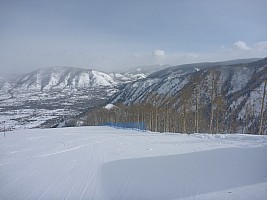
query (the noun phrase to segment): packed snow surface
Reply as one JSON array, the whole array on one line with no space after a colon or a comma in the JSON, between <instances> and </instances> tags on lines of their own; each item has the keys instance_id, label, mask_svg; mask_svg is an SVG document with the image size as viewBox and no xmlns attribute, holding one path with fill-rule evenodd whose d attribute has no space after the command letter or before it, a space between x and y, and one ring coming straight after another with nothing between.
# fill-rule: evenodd
<instances>
[{"instance_id":1,"label":"packed snow surface","mask_svg":"<svg viewBox=\"0 0 267 200\"><path fill-rule=\"evenodd\" d=\"M237 135L178 134L142 132L104 127L81 127L79 128L44 129L29 129L7 132L5 137L1 134L0 141L0 199L10 200L25 199L66 199L127 200L137 200L144 199L148 200L193 199L213 200L224 199L243 199L264 200L267 196L267 136Z\"/></svg>"}]
</instances>

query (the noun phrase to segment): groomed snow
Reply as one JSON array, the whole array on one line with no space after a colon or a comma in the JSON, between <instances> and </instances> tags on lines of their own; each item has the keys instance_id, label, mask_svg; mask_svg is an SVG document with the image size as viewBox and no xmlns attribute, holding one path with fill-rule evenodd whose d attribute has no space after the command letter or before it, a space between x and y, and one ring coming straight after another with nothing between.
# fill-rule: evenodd
<instances>
[{"instance_id":1,"label":"groomed snow","mask_svg":"<svg viewBox=\"0 0 267 200\"><path fill-rule=\"evenodd\" d=\"M141 132L130 130L115 129L108 127L81 127L79 128L44 129L32 129L20 130L6 133L6 137L0 134L0 199L8 199L12 200L23 199L88 199L105 200L110 199L114 200L143 199L149 200L162 199L166 200L171 199L201 199L205 200L212 199L229 199L233 200L242 199L264 200L267 196L267 136L237 135L219 135L197 134L190 135L178 134Z\"/></svg>"}]
</instances>

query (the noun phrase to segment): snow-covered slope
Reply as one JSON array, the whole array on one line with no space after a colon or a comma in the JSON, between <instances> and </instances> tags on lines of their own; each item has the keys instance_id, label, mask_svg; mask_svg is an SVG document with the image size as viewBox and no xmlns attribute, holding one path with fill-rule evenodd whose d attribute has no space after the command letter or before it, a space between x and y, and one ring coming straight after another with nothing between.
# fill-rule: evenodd
<instances>
[{"instance_id":1,"label":"snow-covered slope","mask_svg":"<svg viewBox=\"0 0 267 200\"><path fill-rule=\"evenodd\" d=\"M221 66L214 66L202 69L194 72L181 75L180 70L168 69L153 74L144 79L125 85L123 89L114 95L110 103L114 104L121 103L128 105L149 103L159 107L167 106L176 110L181 113L185 112L182 109L186 106L187 112L194 116L196 111L196 105L202 109L202 114L206 121L209 121L211 108L215 110L220 107L222 113L217 114L217 119L218 123L222 123L224 127L228 126L228 132L243 131L247 133L257 133L259 125L262 103L262 99L264 87L264 82L267 78L267 58L250 63ZM264 104L263 111L267 114L267 105ZM195 67L192 63L189 67L193 68ZM219 115L223 115L224 117L219 119ZM194 121L193 117L187 120ZM235 123L234 127L229 127Z\"/></svg>"},{"instance_id":2,"label":"snow-covered slope","mask_svg":"<svg viewBox=\"0 0 267 200\"><path fill-rule=\"evenodd\" d=\"M200 86L199 90L205 92L205 88L211 84L211 77L212 73L217 74L216 81L220 83L219 87L225 95L229 96L234 93L243 89L251 81L258 81L253 78L259 76L258 82L265 80L266 72L267 59L262 60L264 61L259 61L247 64L242 64L222 66L214 66L209 63L206 67L204 62L202 64L204 69L200 70L195 70L193 73L189 70L192 68L198 68L191 63L188 69L191 73L183 72L181 76L180 68L177 70L173 70L172 68L160 71L153 74L144 79L138 80L129 84L125 85L125 88L115 95L113 103L118 102L123 102L127 104L141 103L145 101L150 97L154 95L161 96L161 99L165 97L174 97L187 85L198 85ZM256 84L257 86L260 84Z\"/></svg>"},{"instance_id":3,"label":"snow-covered slope","mask_svg":"<svg viewBox=\"0 0 267 200\"><path fill-rule=\"evenodd\" d=\"M78 128L44 129L21 130L7 133L6 137L0 136L0 199L16 200L21 199L33 200L62 199L71 200L76 199L115 200L137 200L141 199L152 200L172 200L176 199L191 200L195 199L202 200L223 200L227 199L236 200L265 200L267 195L267 169L266 164L267 140L266 136L254 136L242 134L231 135L227 134L221 135L195 134L190 135L182 134L154 133L117 129L106 127L82 127Z\"/></svg>"}]
</instances>

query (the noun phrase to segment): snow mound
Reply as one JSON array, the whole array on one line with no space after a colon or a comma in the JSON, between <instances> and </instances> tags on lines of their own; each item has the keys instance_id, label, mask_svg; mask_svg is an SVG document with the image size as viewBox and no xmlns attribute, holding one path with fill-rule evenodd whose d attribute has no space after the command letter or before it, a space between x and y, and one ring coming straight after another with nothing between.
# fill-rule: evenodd
<instances>
[{"instance_id":1,"label":"snow mound","mask_svg":"<svg viewBox=\"0 0 267 200\"><path fill-rule=\"evenodd\" d=\"M147 158L142 158L116 161L109 163L103 165L100 172L100 181L101 185L99 194L105 194L104 199L149 199L153 200L170 199L182 199L186 198L193 199L209 199L211 193L218 193L215 199L234 199L234 195L239 196L235 199L254 199L254 195L244 191L247 196L235 192L235 188L240 188L253 185L262 184L267 185L266 178L262 175L267 173L265 156L267 147L261 147L256 149L238 148L217 149L212 151L204 151L185 154ZM258 199L263 199L263 195L262 197Z\"/></svg>"},{"instance_id":2,"label":"snow mound","mask_svg":"<svg viewBox=\"0 0 267 200\"><path fill-rule=\"evenodd\" d=\"M108 110L110 110L116 106L112 104L107 104L104 108Z\"/></svg>"}]
</instances>

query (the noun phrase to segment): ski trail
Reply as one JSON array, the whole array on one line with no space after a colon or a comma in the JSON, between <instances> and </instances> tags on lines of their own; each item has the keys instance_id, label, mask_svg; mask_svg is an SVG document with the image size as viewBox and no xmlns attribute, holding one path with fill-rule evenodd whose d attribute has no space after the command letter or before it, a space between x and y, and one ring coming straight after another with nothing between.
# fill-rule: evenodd
<instances>
[{"instance_id":1,"label":"ski trail","mask_svg":"<svg viewBox=\"0 0 267 200\"><path fill-rule=\"evenodd\" d=\"M94 162L93 167L94 165L92 172L93 172L89 181L87 180L86 184L79 198L79 200L84 199L94 199L94 193L98 183L99 170L102 163L102 155L100 150L98 149L101 147L99 147L103 141L99 142L96 142L93 149L94 153Z\"/></svg>"},{"instance_id":2,"label":"ski trail","mask_svg":"<svg viewBox=\"0 0 267 200\"><path fill-rule=\"evenodd\" d=\"M31 168L30 167L31 174L29 175L30 174L21 173L24 175L21 175L15 178L16 179L8 183L5 188L7 188L1 192L1 190L0 189L0 194L5 192L10 199L18 199L18 194L13 192L12 190L9 190L15 186L20 186L24 185L25 180L28 180L27 185L27 190L25 190L25 193L27 194L21 194L20 193L19 198L22 199L24 195L26 196L25 198L31 194L29 193L33 193L27 191L31 191L32 188L30 188L31 185L35 186L33 190L35 190L37 186L36 185L36 179L35 181L34 177L39 177L43 174L47 174L49 172L49 168L45 168L47 169L45 171L41 171L36 168L35 167L35 163L32 163Z\"/></svg>"},{"instance_id":3,"label":"ski trail","mask_svg":"<svg viewBox=\"0 0 267 200\"><path fill-rule=\"evenodd\" d=\"M59 151L51 153L35 156L31 158L21 159L8 162L4 163L1 163L0 166L3 166L13 164L20 162L29 160L39 158L51 156L59 154L65 153L76 150L82 148L87 147L85 146L90 146L93 144L88 144L84 145L80 145L72 148Z\"/></svg>"},{"instance_id":4,"label":"ski trail","mask_svg":"<svg viewBox=\"0 0 267 200\"><path fill-rule=\"evenodd\" d=\"M14 134L11 139L7 138L0 140L0 199L7 200L36 200L53 199L80 200L137 199L197 199L205 200L210 199L265 199L267 178L266 159L267 138L263 136L255 137L243 135L220 135L212 136L204 134L197 135L140 133L135 131L114 129L106 127L82 127L80 128L41 130L25 130ZM46 134L47 137L40 138L38 142L34 141L39 134ZM5 148L14 144L18 145L13 148Z\"/></svg>"},{"instance_id":5,"label":"ski trail","mask_svg":"<svg viewBox=\"0 0 267 200\"><path fill-rule=\"evenodd\" d=\"M85 147L90 145L92 144L85 144L87 145L82 145L78 146L68 149L60 151L59 151L52 153L42 155L34 157L37 158L43 157L50 156L58 154L64 153L75 150Z\"/></svg>"},{"instance_id":6,"label":"ski trail","mask_svg":"<svg viewBox=\"0 0 267 200\"><path fill-rule=\"evenodd\" d=\"M88 150L85 150L83 155L82 157L83 163L81 165L81 170L82 172L84 168L89 167L88 162L89 164L92 159L93 161L93 147L92 145L90 149L89 147L89 151L91 148L91 156L89 156L89 159L87 155ZM76 184L79 179L80 181L83 176L84 178L83 173L82 175L79 171L74 175L76 176L75 180L64 199L69 199L70 196L70 200L71 199L70 195L74 189L75 185L76 186L78 185ZM89 172L90 174L92 170L93 169L89 168L90 169L86 176L87 177L89 176Z\"/></svg>"},{"instance_id":7,"label":"ski trail","mask_svg":"<svg viewBox=\"0 0 267 200\"><path fill-rule=\"evenodd\" d=\"M97 187L98 187L99 182L99 178L100 168L103 161L104 156L103 155L103 151L101 147L101 145L98 150L100 149L99 160L99 164L97 172L97 178L93 193L93 197L92 200L94 200Z\"/></svg>"},{"instance_id":8,"label":"ski trail","mask_svg":"<svg viewBox=\"0 0 267 200\"><path fill-rule=\"evenodd\" d=\"M94 171L95 163L94 165L95 161L94 163L95 159L95 153L97 153L93 150L95 149L93 144L92 149L92 162L93 160L92 164L93 162L92 166L94 167L91 167L86 176L86 181L83 187L82 193L81 194L79 198L79 200L81 200L86 191L88 187L90 187L91 184L95 174L93 173ZM94 174L90 177L92 178L89 178L91 173L92 173ZM88 181L89 179L89 183Z\"/></svg>"},{"instance_id":9,"label":"ski trail","mask_svg":"<svg viewBox=\"0 0 267 200\"><path fill-rule=\"evenodd\" d=\"M39 182L36 186L23 200L25 200L29 198L31 197L29 196L31 196L38 190L41 185L42 187L42 184L46 182L49 177L45 177L47 178L41 179L43 180ZM49 168L46 168L48 169L44 172L40 173L39 177L40 176L43 174L47 174L49 172Z\"/></svg>"},{"instance_id":10,"label":"ski trail","mask_svg":"<svg viewBox=\"0 0 267 200\"><path fill-rule=\"evenodd\" d=\"M55 179L51 182L50 183L48 186L40 195L36 200L38 200L42 198L42 196L44 196L51 187L57 180L60 176L62 174L59 174L55 177L57 178L53 178Z\"/></svg>"}]
</instances>

